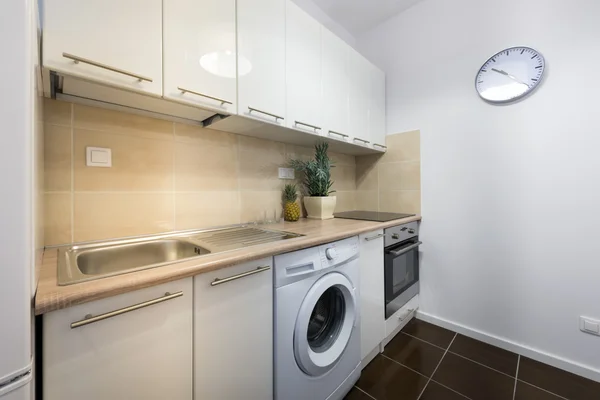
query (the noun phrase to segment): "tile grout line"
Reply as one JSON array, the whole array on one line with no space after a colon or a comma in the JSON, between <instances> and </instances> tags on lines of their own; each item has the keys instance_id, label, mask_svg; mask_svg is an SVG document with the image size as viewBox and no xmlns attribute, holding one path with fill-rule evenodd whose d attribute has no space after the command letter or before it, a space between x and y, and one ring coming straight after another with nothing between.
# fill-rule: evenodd
<instances>
[{"instance_id":1,"label":"tile grout line","mask_svg":"<svg viewBox=\"0 0 600 400\"><path fill-rule=\"evenodd\" d=\"M516 370L515 377L515 381L513 393L513 400L515 400L517 387L518 377L519 368L520 364L520 355L518 355L517 367Z\"/></svg>"},{"instance_id":2,"label":"tile grout line","mask_svg":"<svg viewBox=\"0 0 600 400\"><path fill-rule=\"evenodd\" d=\"M354 387L369 397L374 400L378 400L376 398L372 396L368 393L365 391L361 389L357 386L355 385Z\"/></svg>"},{"instance_id":3,"label":"tile grout line","mask_svg":"<svg viewBox=\"0 0 600 400\"><path fill-rule=\"evenodd\" d=\"M435 380L422 373L407 366L387 356L382 353L380 353L381 356L388 359L401 366L415 373L424 377L445 388L470 400L472 400L470 398L459 392Z\"/></svg>"},{"instance_id":4,"label":"tile grout line","mask_svg":"<svg viewBox=\"0 0 600 400\"><path fill-rule=\"evenodd\" d=\"M432 373L431 376L422 390L417 399L417 400L421 399L421 398L427 387L434 375L437 371L442 362L449 350L451 346L458 334L456 332L448 347Z\"/></svg>"},{"instance_id":5,"label":"tile grout line","mask_svg":"<svg viewBox=\"0 0 600 400\"><path fill-rule=\"evenodd\" d=\"M400 333L423 342L430 345L442 350L446 350L450 347L446 348L442 347L434 344L425 340L412 335L404 332L405 331L400 331Z\"/></svg>"},{"instance_id":6,"label":"tile grout line","mask_svg":"<svg viewBox=\"0 0 600 400\"><path fill-rule=\"evenodd\" d=\"M567 398L557 394L548 390L532 384L528 382L518 379L517 380L517 381L533 387L547 393L557 397L561 399L568 400Z\"/></svg>"},{"instance_id":7,"label":"tile grout line","mask_svg":"<svg viewBox=\"0 0 600 400\"><path fill-rule=\"evenodd\" d=\"M464 359L472 362L488 369L501 374L508 377L512 378L514 377L510 375L505 373L505 372L500 371L481 363L464 356L454 352L450 351L448 351L452 354L456 356L460 357Z\"/></svg>"}]
</instances>

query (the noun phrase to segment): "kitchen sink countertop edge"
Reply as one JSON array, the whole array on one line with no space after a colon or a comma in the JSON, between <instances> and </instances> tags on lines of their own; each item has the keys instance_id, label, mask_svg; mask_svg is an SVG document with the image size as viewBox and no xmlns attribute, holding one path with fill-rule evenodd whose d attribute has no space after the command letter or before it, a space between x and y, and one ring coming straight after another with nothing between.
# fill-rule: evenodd
<instances>
[{"instance_id":1,"label":"kitchen sink countertop edge","mask_svg":"<svg viewBox=\"0 0 600 400\"><path fill-rule=\"evenodd\" d=\"M297 238L257 245L224 252L210 254L195 258L179 261L169 265L65 286L59 286L57 280L58 248L45 249L35 299L35 314L39 315L80 304L109 297L136 290L221 269L237 264L328 243L372 231L421 220L421 215L402 219L382 222L343 219L317 220L302 219L297 222L285 222L261 226L271 230L279 230L304 235Z\"/></svg>"}]
</instances>

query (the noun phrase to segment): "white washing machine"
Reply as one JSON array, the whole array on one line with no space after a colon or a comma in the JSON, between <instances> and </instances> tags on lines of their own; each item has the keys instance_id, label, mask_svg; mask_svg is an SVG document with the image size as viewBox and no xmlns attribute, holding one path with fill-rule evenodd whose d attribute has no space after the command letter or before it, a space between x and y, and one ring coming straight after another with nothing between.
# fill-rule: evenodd
<instances>
[{"instance_id":1,"label":"white washing machine","mask_svg":"<svg viewBox=\"0 0 600 400\"><path fill-rule=\"evenodd\" d=\"M360 376L360 360L359 269L358 263L359 251L358 237L353 237L341 241L277 256L274 260L274 358L274 368L275 400L336 400L344 397Z\"/></svg>"}]
</instances>

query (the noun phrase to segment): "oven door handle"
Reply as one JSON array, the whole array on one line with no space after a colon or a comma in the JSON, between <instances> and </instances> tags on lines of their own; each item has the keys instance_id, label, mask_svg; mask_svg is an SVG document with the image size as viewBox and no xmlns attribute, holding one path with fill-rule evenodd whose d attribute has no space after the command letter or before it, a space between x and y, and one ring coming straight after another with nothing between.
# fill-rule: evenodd
<instances>
[{"instance_id":1,"label":"oven door handle","mask_svg":"<svg viewBox=\"0 0 600 400\"><path fill-rule=\"evenodd\" d=\"M396 251L393 250L389 251L389 253L397 257L402 255L420 246L422 243L423 242L419 241L418 242L409 246Z\"/></svg>"}]
</instances>

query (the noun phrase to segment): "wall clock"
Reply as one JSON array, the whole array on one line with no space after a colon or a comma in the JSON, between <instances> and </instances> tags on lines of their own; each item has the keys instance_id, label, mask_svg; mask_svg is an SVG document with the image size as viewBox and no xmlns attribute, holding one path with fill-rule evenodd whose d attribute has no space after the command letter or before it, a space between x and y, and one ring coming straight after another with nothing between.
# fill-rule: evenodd
<instances>
[{"instance_id":1,"label":"wall clock","mask_svg":"<svg viewBox=\"0 0 600 400\"><path fill-rule=\"evenodd\" d=\"M528 47L513 47L504 50L490 57L478 71L475 82L476 90L483 99L491 103L506 103L515 101L526 96L535 90L542 80L545 68L545 59L538 51Z\"/></svg>"}]
</instances>

